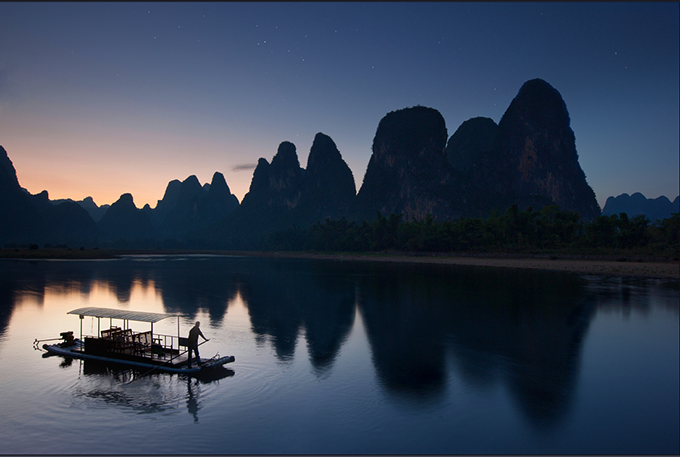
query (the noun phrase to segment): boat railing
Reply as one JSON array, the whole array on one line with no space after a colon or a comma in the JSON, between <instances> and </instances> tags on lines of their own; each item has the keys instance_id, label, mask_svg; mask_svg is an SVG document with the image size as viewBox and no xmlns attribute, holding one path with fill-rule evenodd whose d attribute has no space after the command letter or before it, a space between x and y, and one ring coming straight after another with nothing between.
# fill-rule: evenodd
<instances>
[{"instance_id":1,"label":"boat railing","mask_svg":"<svg viewBox=\"0 0 680 457\"><path fill-rule=\"evenodd\" d=\"M180 345L178 339L182 339L175 335L154 334L154 344L161 347L163 351L173 353L179 350Z\"/></svg>"}]
</instances>

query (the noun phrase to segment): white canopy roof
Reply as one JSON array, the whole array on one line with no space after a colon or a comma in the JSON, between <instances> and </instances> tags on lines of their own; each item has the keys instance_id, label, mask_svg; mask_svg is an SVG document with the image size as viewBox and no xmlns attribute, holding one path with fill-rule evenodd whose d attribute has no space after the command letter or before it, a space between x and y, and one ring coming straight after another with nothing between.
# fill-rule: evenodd
<instances>
[{"instance_id":1,"label":"white canopy roof","mask_svg":"<svg viewBox=\"0 0 680 457\"><path fill-rule=\"evenodd\" d=\"M73 314L85 316L91 316L101 318L109 318L154 323L166 318L179 316L179 314L161 313L145 312L126 310L96 307L85 307L70 311L66 314Z\"/></svg>"}]
</instances>

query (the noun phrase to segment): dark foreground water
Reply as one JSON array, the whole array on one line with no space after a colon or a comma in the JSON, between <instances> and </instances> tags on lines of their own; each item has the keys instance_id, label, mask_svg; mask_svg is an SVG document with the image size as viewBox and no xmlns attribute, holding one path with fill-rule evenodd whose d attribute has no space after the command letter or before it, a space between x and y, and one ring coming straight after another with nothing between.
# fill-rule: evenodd
<instances>
[{"instance_id":1,"label":"dark foreground water","mask_svg":"<svg viewBox=\"0 0 680 457\"><path fill-rule=\"evenodd\" d=\"M679 282L582 276L564 273L459 267L197 256L191 257L139 257L108 261L0 261L0 453L136 454L271 453L415 454L502 453L674 454L679 452ZM78 318L65 312L85 305L183 314L182 333L197 319L209 341L201 347L203 357L235 354L236 361L210 379L117 370L59 357L44 358L32 346L34 339L58 337L65 330L80 331ZM176 320L155 324L154 332L176 334ZM97 319L83 319L83 334L97 332Z\"/></svg>"}]
</instances>

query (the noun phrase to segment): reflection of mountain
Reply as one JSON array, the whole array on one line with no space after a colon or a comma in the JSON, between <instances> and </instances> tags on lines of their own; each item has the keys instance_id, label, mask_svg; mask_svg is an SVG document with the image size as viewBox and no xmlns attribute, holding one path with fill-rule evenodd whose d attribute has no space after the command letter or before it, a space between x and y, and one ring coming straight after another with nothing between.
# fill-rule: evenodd
<instances>
[{"instance_id":1,"label":"reflection of mountain","mask_svg":"<svg viewBox=\"0 0 680 457\"><path fill-rule=\"evenodd\" d=\"M424 270L415 267L389 268L385 265L371 265L368 273L360 279L358 302L364 319L367 333L373 354L373 362L378 375L387 391L404 398L411 398L416 401L437 399L444 393L446 383L444 338L442 329L436 315L432 315L433 307L433 281L425 274L417 273Z\"/></svg>"},{"instance_id":2,"label":"reflection of mountain","mask_svg":"<svg viewBox=\"0 0 680 457\"><path fill-rule=\"evenodd\" d=\"M13 274L15 270L6 263L2 262L0 265L0 335L4 335L7 329L14 308L15 296L19 287L17 282Z\"/></svg>"},{"instance_id":3,"label":"reflection of mountain","mask_svg":"<svg viewBox=\"0 0 680 457\"><path fill-rule=\"evenodd\" d=\"M269 335L279 357L283 360L293 357L298 333L304 328L311 361L316 370L323 371L331 365L352 326L354 317L354 284L338 274L329 274L323 264L315 264L308 262L280 262L264 261L260 268L250 270L243 278L241 293L244 300L247 304L254 333L264 339Z\"/></svg>"},{"instance_id":4,"label":"reflection of mountain","mask_svg":"<svg viewBox=\"0 0 680 457\"><path fill-rule=\"evenodd\" d=\"M34 303L43 306L45 291L53 282L52 280L55 276L54 267L46 262L8 260L10 261L0 261L0 341L7 330L12 315L18 302L28 295ZM72 287L76 285L57 280L56 283L64 288L67 284Z\"/></svg>"},{"instance_id":5,"label":"reflection of mountain","mask_svg":"<svg viewBox=\"0 0 680 457\"><path fill-rule=\"evenodd\" d=\"M350 332L354 322L355 300L354 288L352 284L339 278L321 273L315 274L314 287L307 290L301 308L303 315L306 339L312 364L317 370L322 371L329 369L338 353L342 344Z\"/></svg>"},{"instance_id":6,"label":"reflection of mountain","mask_svg":"<svg viewBox=\"0 0 680 457\"><path fill-rule=\"evenodd\" d=\"M594 303L587 297L583 282L575 276L545 273L528 275L511 271L499 271L494 278L484 277L488 283L475 292L469 285L480 283L480 278L461 278L460 286L467 285L468 291L456 304L458 313L450 319L448 329L455 347L462 347L466 350L452 352L463 378L478 384L480 378L490 381L495 378L507 383L517 402L532 423L537 426L548 426L565 414L573 397L584 336L595 311Z\"/></svg>"},{"instance_id":7,"label":"reflection of mountain","mask_svg":"<svg viewBox=\"0 0 680 457\"><path fill-rule=\"evenodd\" d=\"M307 341L307 347L313 366L321 372L330 367L353 324L354 314L354 283L339 275L329 272L328 264L319 265L301 261L275 261L266 259L206 256L141 256L108 261L30 262L0 261L0 272L7 271L0 279L0 332L7 326L15 301L15 291L29 293L39 301L43 301L46 290L68 294L76 290L86 295L97 285L105 285L121 304L135 308L130 303L133 288L140 283L144 288L153 285L162 298L165 311L186 314L191 319L201 310L209 313L212 323L219 325L226 313L228 306L240 292L249 309L253 333L263 340L270 338L280 358L285 359L293 355L298 336L303 331Z\"/></svg>"},{"instance_id":8,"label":"reflection of mountain","mask_svg":"<svg viewBox=\"0 0 680 457\"><path fill-rule=\"evenodd\" d=\"M435 398L443 392L446 380L446 353L448 348L458 372L469 383L481 387L495 381L507 383L519 404L533 423L547 425L564 414L573 395L580 350L594 307L587 302L583 285L577 276L536 272L528 275L524 272L511 270L482 270L459 268L446 269L411 266L388 268L383 265L362 279L359 301L373 352L376 369L387 390L400 397Z\"/></svg>"},{"instance_id":9,"label":"reflection of mountain","mask_svg":"<svg viewBox=\"0 0 680 457\"><path fill-rule=\"evenodd\" d=\"M201 308L209 313L211 321L215 323L220 323L226 313L229 302L233 300L237 294L238 272L236 265L232 262L219 261L209 257L190 258L184 257L153 261L149 268L153 268L153 278L157 289L161 294L166 312L178 312L194 316Z\"/></svg>"},{"instance_id":10,"label":"reflection of mountain","mask_svg":"<svg viewBox=\"0 0 680 457\"><path fill-rule=\"evenodd\" d=\"M609 278L584 279L576 275L549 272L379 263L339 262L233 257L147 257L107 261L0 261L0 341L4 336L14 308L29 295L32 302L42 303L46 293L88 293L105 283L123 304L129 302L134 285L153 285L162 297L166 311L194 315L200 311L208 311L212 322L219 322L238 293L247 306L255 339L273 346L280 360L293 358L299 336L304 335L311 364L319 376L329 373L353 326L356 302L364 323L376 373L382 387L389 397L424 406L443 399L451 373L478 390L495 384L506 386L531 423L547 427L566 415L573 398L584 337L597 306L624 312L633 309L644 313L654 302L677 310L677 285L671 283L669 292L653 280Z\"/></svg>"}]
</instances>

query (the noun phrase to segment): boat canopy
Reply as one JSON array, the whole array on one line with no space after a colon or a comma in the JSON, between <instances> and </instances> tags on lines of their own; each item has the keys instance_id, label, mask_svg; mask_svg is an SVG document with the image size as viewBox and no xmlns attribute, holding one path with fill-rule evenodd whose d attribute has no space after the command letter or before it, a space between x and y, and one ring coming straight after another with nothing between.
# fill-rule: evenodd
<instances>
[{"instance_id":1,"label":"boat canopy","mask_svg":"<svg viewBox=\"0 0 680 457\"><path fill-rule=\"evenodd\" d=\"M154 323L169 317L179 317L179 314L161 313L145 312L126 310L96 307L85 307L70 311L66 314L74 314L82 316L91 316L101 318L107 318L127 320L132 321L147 322Z\"/></svg>"}]
</instances>

